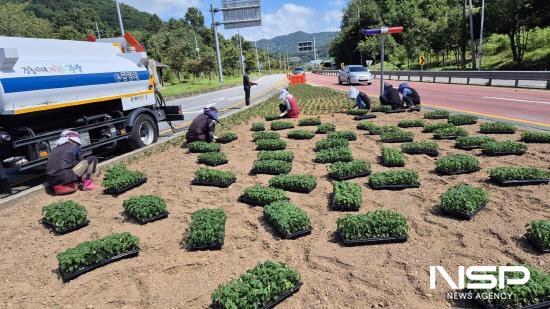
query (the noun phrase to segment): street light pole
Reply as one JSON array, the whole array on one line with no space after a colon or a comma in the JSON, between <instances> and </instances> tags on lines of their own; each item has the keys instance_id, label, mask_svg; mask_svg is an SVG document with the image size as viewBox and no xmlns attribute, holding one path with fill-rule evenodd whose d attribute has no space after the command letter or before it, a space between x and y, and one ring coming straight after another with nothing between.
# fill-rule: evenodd
<instances>
[{"instance_id":1,"label":"street light pole","mask_svg":"<svg viewBox=\"0 0 550 309\"><path fill-rule=\"evenodd\" d=\"M380 89L380 96L383 96L384 92L384 57L385 47L384 49L385 41L385 33L381 34L381 62Z\"/></svg>"},{"instance_id":2,"label":"street light pole","mask_svg":"<svg viewBox=\"0 0 550 309\"><path fill-rule=\"evenodd\" d=\"M481 19L480 33L479 52L479 61L478 70L481 70L482 64L482 60L483 52L482 54L483 44L483 38L484 20L485 0L482 0Z\"/></svg>"},{"instance_id":3,"label":"street light pole","mask_svg":"<svg viewBox=\"0 0 550 309\"><path fill-rule=\"evenodd\" d=\"M255 52L256 56L258 73L261 73L260 66L259 58L258 54L257 45L257 41L254 41Z\"/></svg>"},{"instance_id":4,"label":"street light pole","mask_svg":"<svg viewBox=\"0 0 550 309\"><path fill-rule=\"evenodd\" d=\"M469 13L470 27L471 41L471 45L472 69L474 70L476 69L475 50L474 35L473 16L473 9L472 0L469 0L469 7L470 11Z\"/></svg>"},{"instance_id":5,"label":"street light pole","mask_svg":"<svg viewBox=\"0 0 550 309\"><path fill-rule=\"evenodd\" d=\"M122 19L120 7L119 2L118 0L115 0L116 6L119 22L119 24L121 32L121 36L124 36L125 33L123 24Z\"/></svg>"},{"instance_id":6,"label":"street light pole","mask_svg":"<svg viewBox=\"0 0 550 309\"><path fill-rule=\"evenodd\" d=\"M214 32L215 42L217 61L218 67L219 83L223 84L224 80L223 79L223 73L221 59L220 52L218 35L217 30L217 24L215 20L215 12L216 12L213 6L213 4L210 5L210 10L212 18L212 25Z\"/></svg>"},{"instance_id":7,"label":"street light pole","mask_svg":"<svg viewBox=\"0 0 550 309\"><path fill-rule=\"evenodd\" d=\"M240 33L240 28L238 28L239 45L240 47L240 61L241 69L243 76L245 73L244 62L243 57L242 40Z\"/></svg>"}]
</instances>

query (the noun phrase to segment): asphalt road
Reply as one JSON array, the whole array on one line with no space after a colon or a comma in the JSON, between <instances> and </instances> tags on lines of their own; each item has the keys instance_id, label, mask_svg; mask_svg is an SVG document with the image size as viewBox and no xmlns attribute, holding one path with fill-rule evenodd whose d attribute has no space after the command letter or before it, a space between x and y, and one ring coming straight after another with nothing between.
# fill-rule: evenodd
<instances>
[{"instance_id":1,"label":"asphalt road","mask_svg":"<svg viewBox=\"0 0 550 309\"><path fill-rule=\"evenodd\" d=\"M483 118L505 121L539 129L550 130L550 91L526 89L496 87L474 86L451 84L425 83L410 81L410 85L418 91L422 99L422 105L429 108L437 108L444 109L454 112L459 112L475 114ZM339 90L349 90L349 85L338 85L336 76L327 76L307 73L307 82L313 85L323 86ZM380 81L376 79L371 86L361 85L355 87L371 96L379 97ZM395 87L405 81L398 81L387 81Z\"/></svg>"},{"instance_id":2,"label":"asphalt road","mask_svg":"<svg viewBox=\"0 0 550 309\"><path fill-rule=\"evenodd\" d=\"M245 106L245 100L244 91L242 86L235 86L235 87L190 97L173 100L167 102L168 105L181 105L185 117L185 121L174 122L173 125L178 129L182 129L188 126L196 116L203 112L203 108L214 106L225 115L235 112L241 109ZM275 94L278 89L286 85L286 76L282 74L275 75L263 76L253 81L259 84L252 87L251 96L251 104L253 105L262 100ZM166 135L172 132L167 123L163 122L158 125L162 135Z\"/></svg>"}]
</instances>

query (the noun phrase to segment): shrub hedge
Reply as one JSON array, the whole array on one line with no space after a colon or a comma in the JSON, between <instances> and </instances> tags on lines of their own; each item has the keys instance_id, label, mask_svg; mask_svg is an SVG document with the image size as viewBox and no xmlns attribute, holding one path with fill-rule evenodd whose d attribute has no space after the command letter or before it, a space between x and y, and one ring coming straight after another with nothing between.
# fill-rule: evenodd
<instances>
[{"instance_id":1,"label":"shrub hedge","mask_svg":"<svg viewBox=\"0 0 550 309\"><path fill-rule=\"evenodd\" d=\"M402 132L392 132L382 133L380 136L380 141L386 143L395 143L408 142L412 142L414 138L414 133L412 132L406 132L400 131Z\"/></svg>"},{"instance_id":2,"label":"shrub hedge","mask_svg":"<svg viewBox=\"0 0 550 309\"><path fill-rule=\"evenodd\" d=\"M478 120L478 117L471 115L452 115L448 117L448 123L455 125L455 126L468 125L476 124Z\"/></svg>"},{"instance_id":3,"label":"shrub hedge","mask_svg":"<svg viewBox=\"0 0 550 309\"><path fill-rule=\"evenodd\" d=\"M317 126L321 124L321 122L320 118L302 118L301 120L300 118L298 125L301 126Z\"/></svg>"},{"instance_id":4,"label":"shrub hedge","mask_svg":"<svg viewBox=\"0 0 550 309\"><path fill-rule=\"evenodd\" d=\"M293 192L305 193L309 193L314 190L317 185L317 181L315 176L298 174L294 174L292 175L281 175L273 177L269 182L269 186Z\"/></svg>"},{"instance_id":5,"label":"shrub hedge","mask_svg":"<svg viewBox=\"0 0 550 309\"><path fill-rule=\"evenodd\" d=\"M83 206L73 201L67 200L69 201L60 201L52 203L42 208L43 219L47 221L51 225L55 232L60 233L82 225L87 222L87 211Z\"/></svg>"},{"instance_id":6,"label":"shrub hedge","mask_svg":"<svg viewBox=\"0 0 550 309\"><path fill-rule=\"evenodd\" d=\"M316 133L319 134L326 134L333 131L336 131L336 127L334 124L330 123L321 123L317 128Z\"/></svg>"},{"instance_id":7,"label":"shrub hedge","mask_svg":"<svg viewBox=\"0 0 550 309\"><path fill-rule=\"evenodd\" d=\"M284 190L276 188L269 187L265 187L260 185L254 185L256 186L249 187L244 190L239 199L241 202L250 204L254 205L263 206L270 204L274 202L284 200L288 200L287 194Z\"/></svg>"},{"instance_id":8,"label":"shrub hedge","mask_svg":"<svg viewBox=\"0 0 550 309\"><path fill-rule=\"evenodd\" d=\"M252 131L256 132L265 131L265 124L262 122L254 122L256 123L252 123L251 130Z\"/></svg>"},{"instance_id":9,"label":"shrub hedge","mask_svg":"<svg viewBox=\"0 0 550 309\"><path fill-rule=\"evenodd\" d=\"M398 149L394 148L384 147L382 150L382 165L383 165L387 167L401 167L405 165L405 159L403 153Z\"/></svg>"},{"instance_id":10,"label":"shrub hedge","mask_svg":"<svg viewBox=\"0 0 550 309\"><path fill-rule=\"evenodd\" d=\"M274 175L287 174L291 171L292 167L292 162L273 160L258 160L260 161L255 161L252 170L252 174L265 174Z\"/></svg>"},{"instance_id":11,"label":"shrub hedge","mask_svg":"<svg viewBox=\"0 0 550 309\"><path fill-rule=\"evenodd\" d=\"M346 181L334 181L333 184L333 196L332 209L337 210L352 211L359 210L362 203L361 186L357 183Z\"/></svg>"},{"instance_id":12,"label":"shrub hedge","mask_svg":"<svg viewBox=\"0 0 550 309\"><path fill-rule=\"evenodd\" d=\"M339 139L333 138L331 139L327 139L321 140L316 142L316 145L315 150L318 151L326 149L342 147L348 147L350 142L346 139Z\"/></svg>"},{"instance_id":13,"label":"shrub hedge","mask_svg":"<svg viewBox=\"0 0 550 309\"><path fill-rule=\"evenodd\" d=\"M221 150L221 146L220 144L204 142L205 141L197 141L187 144L187 146L190 152L195 153L213 152L217 152Z\"/></svg>"},{"instance_id":14,"label":"shrub hedge","mask_svg":"<svg viewBox=\"0 0 550 309\"><path fill-rule=\"evenodd\" d=\"M257 160L259 161L264 160L276 160L281 161L292 162L294 158L294 155L292 151L284 151L280 150L282 151L260 151L257 156Z\"/></svg>"},{"instance_id":15,"label":"shrub hedge","mask_svg":"<svg viewBox=\"0 0 550 309\"><path fill-rule=\"evenodd\" d=\"M345 139L349 141L353 141L357 139L357 136L355 132L348 130L344 131L339 131L329 132L327 136L328 139Z\"/></svg>"},{"instance_id":16,"label":"shrub hedge","mask_svg":"<svg viewBox=\"0 0 550 309\"><path fill-rule=\"evenodd\" d=\"M265 151L278 150L282 150L286 149L287 144L284 140L278 139L263 139L261 140L257 140L256 143L256 150L260 151L264 150Z\"/></svg>"},{"instance_id":17,"label":"shrub hedge","mask_svg":"<svg viewBox=\"0 0 550 309\"><path fill-rule=\"evenodd\" d=\"M345 180L368 175L371 171L370 163L366 161L362 160L355 160L348 162L336 162L328 167L328 173L329 177L339 180Z\"/></svg>"},{"instance_id":18,"label":"shrub hedge","mask_svg":"<svg viewBox=\"0 0 550 309\"><path fill-rule=\"evenodd\" d=\"M310 229L310 219L307 213L293 204L287 201L277 201L264 207L263 212L263 216L269 224L275 228L279 234L286 238L296 233L305 231Z\"/></svg>"},{"instance_id":19,"label":"shrub hedge","mask_svg":"<svg viewBox=\"0 0 550 309\"><path fill-rule=\"evenodd\" d=\"M315 163L327 163L344 162L348 162L353 160L353 156L351 150L347 147L339 147L335 148L331 148L319 150L316 154Z\"/></svg>"},{"instance_id":20,"label":"shrub hedge","mask_svg":"<svg viewBox=\"0 0 550 309\"><path fill-rule=\"evenodd\" d=\"M199 185L203 185L219 187L228 187L236 181L236 177L234 173L230 171L224 171L220 170L201 167L201 168L197 169L195 173L195 177L192 184Z\"/></svg>"},{"instance_id":21,"label":"shrub hedge","mask_svg":"<svg viewBox=\"0 0 550 309\"><path fill-rule=\"evenodd\" d=\"M157 196L153 195L142 195L138 196L134 196L123 202L123 206L127 214L132 217L141 222L143 222L149 219L154 218L166 212L167 210L165 201L161 198Z\"/></svg>"},{"instance_id":22,"label":"shrub hedge","mask_svg":"<svg viewBox=\"0 0 550 309\"><path fill-rule=\"evenodd\" d=\"M436 161L436 170L438 173L450 175L469 173L477 171L480 169L480 164L478 159L473 156L465 154L451 154L440 159Z\"/></svg>"},{"instance_id":23,"label":"shrub hedge","mask_svg":"<svg viewBox=\"0 0 550 309\"><path fill-rule=\"evenodd\" d=\"M274 300L279 298L288 293L294 288L300 284L300 277L298 273L283 263L279 263L271 261L267 261L257 265L238 278L234 279L228 283L221 284L212 294L211 298L214 308L263 308Z\"/></svg>"},{"instance_id":24,"label":"shrub hedge","mask_svg":"<svg viewBox=\"0 0 550 309\"><path fill-rule=\"evenodd\" d=\"M439 154L439 150L438 152L439 147L437 143L430 141L422 141L418 142L413 142L405 143L401 145L401 149L403 153L412 154L425 154L431 156L438 156Z\"/></svg>"},{"instance_id":25,"label":"shrub hedge","mask_svg":"<svg viewBox=\"0 0 550 309\"><path fill-rule=\"evenodd\" d=\"M409 226L404 216L396 211L381 209L357 215L348 214L337 219L337 229L338 233L343 239L348 240L383 239L386 238L402 238L408 236Z\"/></svg>"},{"instance_id":26,"label":"shrub hedge","mask_svg":"<svg viewBox=\"0 0 550 309\"><path fill-rule=\"evenodd\" d=\"M417 119L408 120L410 119L403 119L405 120L401 120L398 124L398 127L402 128L419 127L424 127L425 123L423 120Z\"/></svg>"},{"instance_id":27,"label":"shrub hedge","mask_svg":"<svg viewBox=\"0 0 550 309\"><path fill-rule=\"evenodd\" d=\"M526 143L550 143L550 132L543 132L527 131L522 133L521 140L522 141Z\"/></svg>"},{"instance_id":28,"label":"shrub hedge","mask_svg":"<svg viewBox=\"0 0 550 309\"><path fill-rule=\"evenodd\" d=\"M287 137L290 139L304 140L308 139L312 139L315 135L316 134L312 131L306 130L291 130L293 131L289 131Z\"/></svg>"},{"instance_id":29,"label":"shrub hedge","mask_svg":"<svg viewBox=\"0 0 550 309\"><path fill-rule=\"evenodd\" d=\"M460 137L456 140L455 147L459 148L460 149L470 149L479 148L485 143L489 142L493 142L496 141L492 138L487 136L463 136L465 137Z\"/></svg>"},{"instance_id":30,"label":"shrub hedge","mask_svg":"<svg viewBox=\"0 0 550 309\"><path fill-rule=\"evenodd\" d=\"M228 160L223 152L209 152L205 153L201 153L198 157L198 163L200 164L204 164L210 166L217 166L222 165L228 163Z\"/></svg>"},{"instance_id":31,"label":"shrub hedge","mask_svg":"<svg viewBox=\"0 0 550 309\"><path fill-rule=\"evenodd\" d=\"M469 219L473 217L478 211L484 207L489 200L489 195L484 189L475 187L465 184L459 184L448 189L441 197L441 208L444 213L458 218Z\"/></svg>"},{"instance_id":32,"label":"shrub hedge","mask_svg":"<svg viewBox=\"0 0 550 309\"><path fill-rule=\"evenodd\" d=\"M275 131L278 130L283 130L287 129L294 128L294 123L290 121L272 121L270 127L271 125L271 130Z\"/></svg>"},{"instance_id":33,"label":"shrub hedge","mask_svg":"<svg viewBox=\"0 0 550 309\"><path fill-rule=\"evenodd\" d=\"M427 112L424 114L424 118L427 119L447 119L450 115L450 113L446 111L438 110L434 110L436 111Z\"/></svg>"},{"instance_id":34,"label":"shrub hedge","mask_svg":"<svg viewBox=\"0 0 550 309\"><path fill-rule=\"evenodd\" d=\"M223 209L201 209L194 212L191 217L191 222L187 232L187 240L186 242L189 249L215 248L220 247L224 244L225 232L225 226L227 217Z\"/></svg>"},{"instance_id":35,"label":"shrub hedge","mask_svg":"<svg viewBox=\"0 0 550 309\"><path fill-rule=\"evenodd\" d=\"M484 143L481 147L483 154L492 156L505 155L520 155L524 154L527 150L528 146L523 143L511 141L504 141L502 142L490 142Z\"/></svg>"},{"instance_id":36,"label":"shrub hedge","mask_svg":"<svg viewBox=\"0 0 550 309\"><path fill-rule=\"evenodd\" d=\"M516 132L516 126L515 126L511 124L499 122L494 122L496 123L482 123L480 126L480 133L489 134L512 134Z\"/></svg>"}]
</instances>

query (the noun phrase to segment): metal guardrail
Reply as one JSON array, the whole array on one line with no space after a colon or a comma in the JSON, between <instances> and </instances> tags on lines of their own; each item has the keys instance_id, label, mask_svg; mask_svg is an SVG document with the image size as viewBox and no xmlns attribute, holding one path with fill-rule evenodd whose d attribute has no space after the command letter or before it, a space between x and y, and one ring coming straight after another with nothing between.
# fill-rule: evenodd
<instances>
[{"instance_id":1,"label":"metal guardrail","mask_svg":"<svg viewBox=\"0 0 550 309\"><path fill-rule=\"evenodd\" d=\"M511 80L515 81L515 87L518 87L519 80L532 81L546 81L546 89L550 89L550 71L423 71L411 70L395 71L391 70L389 71L384 71L384 75L390 79L393 77L397 77L399 81L403 77L410 81L412 76L419 77L421 82L431 78L430 82L435 82L437 78L448 78L448 84L452 83L452 78L459 78L466 79L466 84L470 84L470 79L483 79L487 80L486 86L491 86L494 80ZM313 73L318 74L335 76L338 74L339 70L313 70ZM375 78L380 75L380 71L371 71Z\"/></svg>"}]
</instances>

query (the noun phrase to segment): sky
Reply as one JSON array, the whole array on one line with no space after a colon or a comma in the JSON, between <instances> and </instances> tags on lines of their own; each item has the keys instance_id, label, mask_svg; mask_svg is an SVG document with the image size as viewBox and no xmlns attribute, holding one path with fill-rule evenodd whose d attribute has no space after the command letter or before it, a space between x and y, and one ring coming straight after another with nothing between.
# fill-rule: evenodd
<instances>
[{"instance_id":1,"label":"sky","mask_svg":"<svg viewBox=\"0 0 550 309\"><path fill-rule=\"evenodd\" d=\"M339 31L339 27L343 9L348 0L261 0L262 8L262 18L263 22L261 27L244 28L239 31L247 40L269 39L279 35L283 35L298 31L310 33L326 31ZM121 2L132 6L140 10L159 15L164 21L172 17L178 19L183 17L188 7L198 7L203 12L207 25L211 24L211 15L209 11L210 2L217 6L221 6L221 0L118 0ZM222 25L221 32L226 37L236 34L238 30L224 30ZM221 22L222 14L218 13L216 19Z\"/></svg>"}]
</instances>

